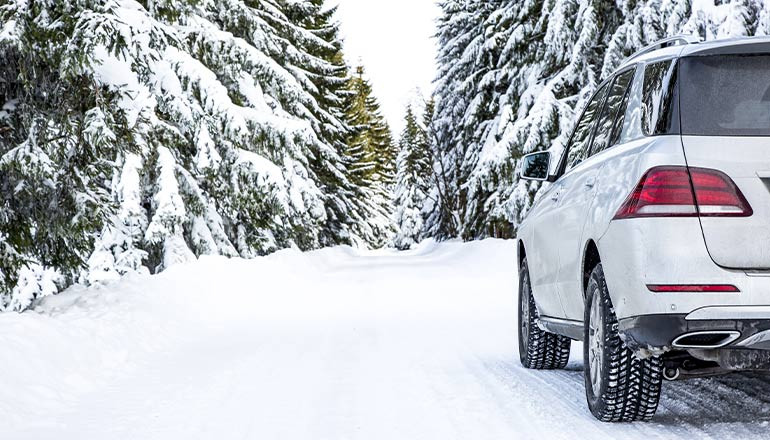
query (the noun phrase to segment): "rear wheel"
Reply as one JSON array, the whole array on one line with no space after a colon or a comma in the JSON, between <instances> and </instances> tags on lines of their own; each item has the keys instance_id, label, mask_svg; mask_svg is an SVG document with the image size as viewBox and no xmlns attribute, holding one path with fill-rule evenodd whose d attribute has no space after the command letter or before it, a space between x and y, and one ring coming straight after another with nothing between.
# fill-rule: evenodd
<instances>
[{"instance_id":1,"label":"rear wheel","mask_svg":"<svg viewBox=\"0 0 770 440\"><path fill-rule=\"evenodd\" d=\"M660 358L639 359L623 343L618 332L618 325L608 292L601 264L591 272L586 296L584 341L584 369L586 392L589 409L597 419L607 422L649 421L655 414L660 398L663 366Z\"/></svg>"},{"instance_id":2,"label":"rear wheel","mask_svg":"<svg viewBox=\"0 0 770 440\"><path fill-rule=\"evenodd\" d=\"M569 359L571 339L566 337L548 332L540 328L537 324L538 315L535 303L531 293L531 288L526 258L521 265L519 277L519 352L522 365L527 368L534 369L560 369L565 367Z\"/></svg>"}]
</instances>

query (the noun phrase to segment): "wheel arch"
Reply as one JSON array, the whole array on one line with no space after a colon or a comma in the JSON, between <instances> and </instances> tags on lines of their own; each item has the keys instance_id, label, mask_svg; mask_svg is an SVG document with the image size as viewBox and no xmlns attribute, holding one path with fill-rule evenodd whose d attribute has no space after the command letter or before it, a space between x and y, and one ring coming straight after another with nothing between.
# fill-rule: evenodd
<instances>
[{"instance_id":1,"label":"wheel arch","mask_svg":"<svg viewBox=\"0 0 770 440\"><path fill-rule=\"evenodd\" d=\"M601 258L599 252L597 244L593 239L589 239L586 243L584 249L582 263L582 281L583 295L585 299L589 279L592 271L601 262Z\"/></svg>"},{"instance_id":2,"label":"wheel arch","mask_svg":"<svg viewBox=\"0 0 770 440\"><path fill-rule=\"evenodd\" d=\"M526 257L526 250L524 245L523 240L519 239L517 243L517 256L518 268L522 267L523 262Z\"/></svg>"}]
</instances>

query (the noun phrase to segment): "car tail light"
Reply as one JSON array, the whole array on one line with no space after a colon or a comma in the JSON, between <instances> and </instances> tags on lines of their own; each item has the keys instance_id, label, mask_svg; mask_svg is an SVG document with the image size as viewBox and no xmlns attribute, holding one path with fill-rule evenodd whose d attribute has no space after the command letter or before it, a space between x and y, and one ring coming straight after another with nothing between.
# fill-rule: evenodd
<instances>
[{"instance_id":1,"label":"car tail light","mask_svg":"<svg viewBox=\"0 0 770 440\"><path fill-rule=\"evenodd\" d=\"M665 166L653 168L647 171L637 186L617 212L614 219L622 219L644 217L712 217L716 216L733 217L745 217L753 215L753 211L745 198L733 181L725 174L716 170L700 168L689 168L682 166Z\"/></svg>"},{"instance_id":2,"label":"car tail light","mask_svg":"<svg viewBox=\"0 0 770 440\"><path fill-rule=\"evenodd\" d=\"M753 215L753 210L739 189L730 177L720 171L700 168L689 168L700 216L726 216L747 217Z\"/></svg>"},{"instance_id":3,"label":"car tail light","mask_svg":"<svg viewBox=\"0 0 770 440\"><path fill-rule=\"evenodd\" d=\"M647 285L647 287L651 292L662 293L672 293L695 292L734 293L741 292L738 288L733 285L724 285L712 284L706 285L691 284L687 285Z\"/></svg>"}]
</instances>

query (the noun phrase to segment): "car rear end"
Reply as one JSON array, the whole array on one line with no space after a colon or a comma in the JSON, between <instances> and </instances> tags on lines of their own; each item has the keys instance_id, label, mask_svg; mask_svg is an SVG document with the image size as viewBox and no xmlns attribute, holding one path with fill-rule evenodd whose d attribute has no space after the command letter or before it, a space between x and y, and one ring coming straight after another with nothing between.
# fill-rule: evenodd
<instances>
[{"instance_id":1,"label":"car rear end","mask_svg":"<svg viewBox=\"0 0 770 440\"><path fill-rule=\"evenodd\" d=\"M643 354L658 354L682 351L709 365L725 369L770 369L770 42L718 44L686 49L676 65L674 92L667 99L678 108L678 134L645 146L645 157L634 159L640 178L624 199L598 243L602 256L611 255L610 261L603 260L621 331L630 347Z\"/></svg>"}]
</instances>

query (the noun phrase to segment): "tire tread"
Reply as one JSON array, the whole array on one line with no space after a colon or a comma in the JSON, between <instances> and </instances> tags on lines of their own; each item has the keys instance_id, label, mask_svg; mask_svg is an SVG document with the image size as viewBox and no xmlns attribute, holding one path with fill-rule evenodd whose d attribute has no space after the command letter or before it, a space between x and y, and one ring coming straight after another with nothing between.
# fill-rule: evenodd
<instances>
[{"instance_id":1,"label":"tire tread","mask_svg":"<svg viewBox=\"0 0 770 440\"><path fill-rule=\"evenodd\" d=\"M529 336L526 346L526 350L521 357L521 362L525 368L541 370L564 369L567 365L569 359L572 339L543 330L537 323L537 308L529 289L525 292L522 276L529 280L528 269L525 260L520 271L519 295L528 295L529 311Z\"/></svg>"},{"instance_id":2,"label":"tire tread","mask_svg":"<svg viewBox=\"0 0 770 440\"><path fill-rule=\"evenodd\" d=\"M601 294L605 320L605 347L604 352L606 357L605 390L595 403L591 405L591 395L588 396L592 412L597 419L606 422L621 422L650 421L657 410L661 392L663 366L660 358L656 357L641 359L625 346L619 334L617 318L609 296L601 265L600 263L593 271L589 283L589 289L594 289ZM585 364L587 393L590 380L587 362ZM586 304L590 308L590 294ZM586 322L587 326L589 312L586 312Z\"/></svg>"}]
</instances>

